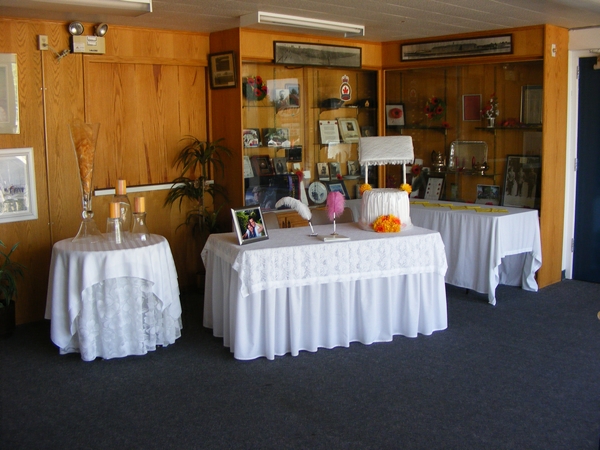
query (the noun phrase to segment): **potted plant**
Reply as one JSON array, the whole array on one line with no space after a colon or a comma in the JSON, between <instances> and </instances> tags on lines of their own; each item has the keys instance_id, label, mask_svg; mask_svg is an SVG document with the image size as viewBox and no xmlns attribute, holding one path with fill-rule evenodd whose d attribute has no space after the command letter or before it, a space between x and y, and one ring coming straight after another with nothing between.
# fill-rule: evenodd
<instances>
[{"instance_id":1,"label":"potted plant","mask_svg":"<svg viewBox=\"0 0 600 450\"><path fill-rule=\"evenodd\" d=\"M165 200L165 206L171 206L178 201L180 211L184 199L190 200L192 208L187 212L185 222L179 225L186 225L191 227L194 233L204 238L209 234L218 230L216 218L223 205L217 206L214 199L218 194L227 201L226 188L211 180L209 171L211 166L224 173L224 166L222 155L231 156L231 150L221 144L223 137L213 142L202 141L193 136L186 136L181 141L187 141L187 145L182 149L174 161L174 165L181 168L181 175L173 181L173 185L169 191ZM212 210L208 210L205 205L205 193L212 197Z\"/></svg>"},{"instance_id":2,"label":"potted plant","mask_svg":"<svg viewBox=\"0 0 600 450\"><path fill-rule=\"evenodd\" d=\"M25 268L21 264L11 260L11 256L20 243L15 243L8 253L0 249L0 257L1 261L0 268L0 336L9 336L14 332L15 326L15 304L14 300L17 294L17 287L16 283L17 277L23 277L22 269ZM0 240L0 247L7 248L4 243Z\"/></svg>"}]
</instances>

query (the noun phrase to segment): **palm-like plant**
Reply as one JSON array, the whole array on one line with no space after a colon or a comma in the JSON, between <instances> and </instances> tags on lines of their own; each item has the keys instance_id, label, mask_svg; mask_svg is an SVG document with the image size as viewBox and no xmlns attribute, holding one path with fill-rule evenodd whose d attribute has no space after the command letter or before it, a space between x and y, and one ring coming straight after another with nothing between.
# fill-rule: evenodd
<instances>
[{"instance_id":1,"label":"palm-like plant","mask_svg":"<svg viewBox=\"0 0 600 450\"><path fill-rule=\"evenodd\" d=\"M0 266L0 308L8 308L11 301L13 301L17 293L17 287L16 283L17 277L22 277L24 268L21 264L11 260L11 256L19 244L20 243L15 243L7 254L2 250L0 250L0 255L4 258ZM0 247L7 248L4 243L0 240Z\"/></svg>"},{"instance_id":2,"label":"palm-like plant","mask_svg":"<svg viewBox=\"0 0 600 450\"><path fill-rule=\"evenodd\" d=\"M165 200L165 206L171 206L177 202L180 210L184 199L190 200L194 207L187 212L185 222L179 225L192 226L194 231L206 232L210 233L216 231L217 223L216 218L223 205L217 207L214 203L215 198L218 194L227 200L226 188L211 181L209 172L211 165L215 171L219 170L224 174L224 163L221 155L231 156L231 150L221 144L223 137L213 142L202 141L193 136L186 136L181 140L189 142L180 152L174 162L175 166L181 168L181 175L173 181L173 185ZM204 194L210 195L213 200L213 210L209 211L204 205Z\"/></svg>"}]
</instances>

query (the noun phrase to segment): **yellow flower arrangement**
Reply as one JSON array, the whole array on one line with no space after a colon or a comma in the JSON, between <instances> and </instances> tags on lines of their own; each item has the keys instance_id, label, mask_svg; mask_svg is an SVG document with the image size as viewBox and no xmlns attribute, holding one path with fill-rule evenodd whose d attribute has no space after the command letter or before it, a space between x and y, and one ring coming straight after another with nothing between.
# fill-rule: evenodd
<instances>
[{"instance_id":1,"label":"yellow flower arrangement","mask_svg":"<svg viewBox=\"0 0 600 450\"><path fill-rule=\"evenodd\" d=\"M407 192L407 194L409 194L410 195L412 191L412 187L411 185L407 183L403 183L402 185L401 183L400 189Z\"/></svg>"},{"instance_id":2,"label":"yellow flower arrangement","mask_svg":"<svg viewBox=\"0 0 600 450\"><path fill-rule=\"evenodd\" d=\"M360 186L359 191L362 197L365 191L372 190L371 184L365 183Z\"/></svg>"},{"instance_id":3,"label":"yellow flower arrangement","mask_svg":"<svg viewBox=\"0 0 600 450\"><path fill-rule=\"evenodd\" d=\"M399 232L401 228L401 222L399 218L395 216L390 214L391 215L384 215L380 216L373 222L372 226L374 231L379 232L386 233L395 232Z\"/></svg>"}]
</instances>

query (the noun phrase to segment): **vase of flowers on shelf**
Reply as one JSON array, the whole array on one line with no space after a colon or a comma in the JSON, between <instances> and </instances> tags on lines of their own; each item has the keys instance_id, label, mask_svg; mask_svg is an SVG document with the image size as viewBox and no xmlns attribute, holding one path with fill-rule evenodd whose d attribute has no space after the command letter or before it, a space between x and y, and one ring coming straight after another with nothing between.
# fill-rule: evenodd
<instances>
[{"instance_id":1,"label":"vase of flowers on shelf","mask_svg":"<svg viewBox=\"0 0 600 450\"><path fill-rule=\"evenodd\" d=\"M263 80L260 76L248 76L243 79L243 92L244 96L247 100L254 101L259 101L264 99L268 93L267 87Z\"/></svg>"},{"instance_id":2,"label":"vase of flowers on shelf","mask_svg":"<svg viewBox=\"0 0 600 450\"><path fill-rule=\"evenodd\" d=\"M495 118L499 115L498 102L495 93L491 95L487 106L486 106L481 110L482 118L486 119L488 128L493 128L495 125Z\"/></svg>"},{"instance_id":3,"label":"vase of flowers on shelf","mask_svg":"<svg viewBox=\"0 0 600 450\"><path fill-rule=\"evenodd\" d=\"M424 108L425 113L427 118L435 120L441 119L445 112L446 103L445 105L445 101L435 96L428 99Z\"/></svg>"}]
</instances>

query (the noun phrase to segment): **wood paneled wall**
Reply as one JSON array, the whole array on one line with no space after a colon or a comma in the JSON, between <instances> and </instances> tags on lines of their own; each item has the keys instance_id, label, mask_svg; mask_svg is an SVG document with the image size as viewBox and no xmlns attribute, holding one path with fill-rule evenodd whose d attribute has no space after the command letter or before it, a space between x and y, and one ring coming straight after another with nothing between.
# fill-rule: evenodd
<instances>
[{"instance_id":1,"label":"wood paneled wall","mask_svg":"<svg viewBox=\"0 0 600 450\"><path fill-rule=\"evenodd\" d=\"M18 135L0 135L0 149L34 147L38 210L38 220L0 224L0 239L8 245L20 242L15 259L26 266L24 281L20 282L17 304L17 323L43 319L52 246L56 241L75 236L81 219L81 200L77 166L67 125L75 118L101 123L93 183L95 188L114 187L117 178L126 178L128 186L167 183L178 175L172 161L182 145L179 139L188 134L205 140L208 136L206 70L209 41L208 34L163 31L111 26L106 38L106 55L71 54L59 59L53 51L38 51L37 35L48 35L51 48L57 53L69 47L69 35L64 22L0 18L0 52L18 54L20 124L22 129ZM149 229L168 238L172 248L182 289L195 285L195 273L199 265L199 253L185 227L177 228L184 219L185 210L163 208L166 191L147 191L129 196L146 195ZM98 227L104 230L110 196L100 196L92 200ZM92 24L84 24L87 30L93 29Z\"/></svg>"}]
</instances>

